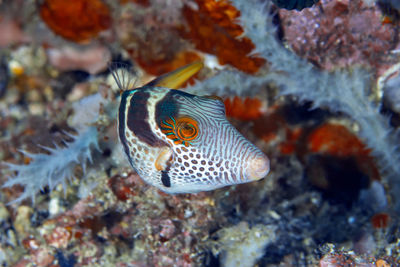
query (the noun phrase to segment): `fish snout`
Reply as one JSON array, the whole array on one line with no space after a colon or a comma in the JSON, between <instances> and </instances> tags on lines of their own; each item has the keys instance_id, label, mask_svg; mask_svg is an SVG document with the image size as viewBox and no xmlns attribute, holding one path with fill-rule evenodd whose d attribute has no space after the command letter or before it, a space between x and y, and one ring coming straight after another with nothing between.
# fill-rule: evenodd
<instances>
[{"instance_id":1,"label":"fish snout","mask_svg":"<svg viewBox=\"0 0 400 267\"><path fill-rule=\"evenodd\" d=\"M268 174L270 167L270 165L268 157L262 153L259 153L252 159L248 162L248 166L246 169L245 173L248 180L255 181L263 178Z\"/></svg>"}]
</instances>

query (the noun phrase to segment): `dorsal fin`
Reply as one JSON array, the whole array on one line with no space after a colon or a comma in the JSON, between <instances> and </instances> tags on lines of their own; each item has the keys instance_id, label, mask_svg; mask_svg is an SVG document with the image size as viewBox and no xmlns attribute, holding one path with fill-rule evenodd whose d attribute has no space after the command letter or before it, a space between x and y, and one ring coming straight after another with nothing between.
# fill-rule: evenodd
<instances>
[{"instance_id":1,"label":"dorsal fin","mask_svg":"<svg viewBox=\"0 0 400 267\"><path fill-rule=\"evenodd\" d=\"M164 87L172 89L177 89L189 79L199 71L201 70L204 65L202 62L197 61L197 62L192 63L160 76L153 80L146 85L151 86L155 86Z\"/></svg>"}]
</instances>

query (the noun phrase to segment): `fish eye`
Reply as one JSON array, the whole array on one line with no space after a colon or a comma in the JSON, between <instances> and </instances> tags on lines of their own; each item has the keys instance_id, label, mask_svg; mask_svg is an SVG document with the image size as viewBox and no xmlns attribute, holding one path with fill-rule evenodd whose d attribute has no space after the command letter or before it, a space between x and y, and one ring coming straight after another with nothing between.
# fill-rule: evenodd
<instances>
[{"instance_id":1,"label":"fish eye","mask_svg":"<svg viewBox=\"0 0 400 267\"><path fill-rule=\"evenodd\" d=\"M182 140L188 141L192 140L196 138L198 134L198 129L197 122L194 120L190 118L182 118L177 120L176 132L179 138L184 139Z\"/></svg>"},{"instance_id":2,"label":"fish eye","mask_svg":"<svg viewBox=\"0 0 400 267\"><path fill-rule=\"evenodd\" d=\"M192 141L198 136L199 130L197 121L189 117L183 117L177 118L171 117L168 119L162 121L162 125L161 130L168 138L173 140L175 144L182 144L186 146L190 146Z\"/></svg>"}]
</instances>

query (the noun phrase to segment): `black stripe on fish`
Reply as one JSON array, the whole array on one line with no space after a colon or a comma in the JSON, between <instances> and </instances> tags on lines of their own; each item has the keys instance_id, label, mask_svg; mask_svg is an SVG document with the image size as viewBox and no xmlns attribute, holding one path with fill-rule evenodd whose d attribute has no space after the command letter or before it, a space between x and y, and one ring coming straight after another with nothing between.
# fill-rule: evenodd
<instances>
[{"instance_id":1,"label":"black stripe on fish","mask_svg":"<svg viewBox=\"0 0 400 267\"><path fill-rule=\"evenodd\" d=\"M156 136L153 132L148 121L149 117L147 102L150 96L150 93L142 89L141 91L140 89L135 92L131 98L128 112L127 125L128 129L141 141L153 147L158 147L168 145Z\"/></svg>"},{"instance_id":2,"label":"black stripe on fish","mask_svg":"<svg viewBox=\"0 0 400 267\"><path fill-rule=\"evenodd\" d=\"M131 94L135 92L132 91L124 91L122 95L121 96L121 100L119 108L118 123L118 127L120 140L124 148L124 150L128 157L130 162L132 162L129 151L129 146L128 146L125 134L125 117L126 101L127 97Z\"/></svg>"},{"instance_id":3,"label":"black stripe on fish","mask_svg":"<svg viewBox=\"0 0 400 267\"><path fill-rule=\"evenodd\" d=\"M167 187L171 187L171 181L169 175L168 176L168 171L161 171L161 180L164 186Z\"/></svg>"}]
</instances>

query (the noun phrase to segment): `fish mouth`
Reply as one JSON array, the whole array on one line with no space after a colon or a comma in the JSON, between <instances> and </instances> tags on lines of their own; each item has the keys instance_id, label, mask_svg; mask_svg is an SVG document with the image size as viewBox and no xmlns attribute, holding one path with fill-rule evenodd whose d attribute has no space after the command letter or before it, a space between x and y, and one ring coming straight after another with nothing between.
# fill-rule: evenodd
<instances>
[{"instance_id":1,"label":"fish mouth","mask_svg":"<svg viewBox=\"0 0 400 267\"><path fill-rule=\"evenodd\" d=\"M254 181L259 180L265 177L269 172L270 168L270 164L269 160L267 156L261 153L260 153L248 162L248 166L246 169L245 174L248 180L250 181Z\"/></svg>"}]
</instances>

